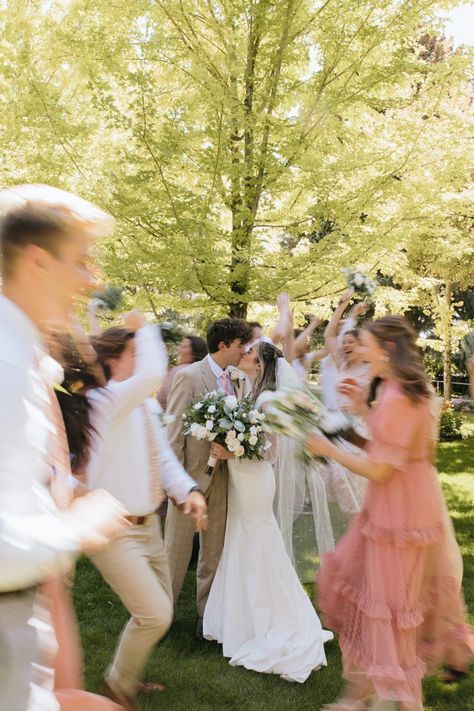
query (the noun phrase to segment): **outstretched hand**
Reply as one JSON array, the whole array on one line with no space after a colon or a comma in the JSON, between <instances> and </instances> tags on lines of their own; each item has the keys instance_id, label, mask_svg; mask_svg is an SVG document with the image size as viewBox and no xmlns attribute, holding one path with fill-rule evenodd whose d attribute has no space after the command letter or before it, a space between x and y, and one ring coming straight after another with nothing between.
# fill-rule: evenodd
<instances>
[{"instance_id":1,"label":"outstretched hand","mask_svg":"<svg viewBox=\"0 0 474 711\"><path fill-rule=\"evenodd\" d=\"M191 515L194 519L196 523L196 530L199 531L206 530L207 526L207 504L202 494L198 491L193 491L188 496L183 507L183 513L187 515Z\"/></svg>"}]
</instances>

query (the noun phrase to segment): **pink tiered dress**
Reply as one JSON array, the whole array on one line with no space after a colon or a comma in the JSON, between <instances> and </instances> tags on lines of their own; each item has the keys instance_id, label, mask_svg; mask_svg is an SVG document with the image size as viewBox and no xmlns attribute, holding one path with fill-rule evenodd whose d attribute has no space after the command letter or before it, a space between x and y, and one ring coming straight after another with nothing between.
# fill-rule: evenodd
<instances>
[{"instance_id":1,"label":"pink tiered dress","mask_svg":"<svg viewBox=\"0 0 474 711\"><path fill-rule=\"evenodd\" d=\"M422 708L421 679L442 664L462 670L473 656L474 647L472 629L465 623L465 611L461 587L462 563L454 532L432 463L432 421L429 402L412 403L403 393L396 381L385 382L378 402L373 408L369 422L373 438L368 445L369 456L392 465L393 469L386 483L370 482L362 511L355 516L347 533L334 551L327 554L318 579L318 600L325 626L337 632L342 653L345 678L380 699L401 701L403 708Z\"/></svg>"}]
</instances>

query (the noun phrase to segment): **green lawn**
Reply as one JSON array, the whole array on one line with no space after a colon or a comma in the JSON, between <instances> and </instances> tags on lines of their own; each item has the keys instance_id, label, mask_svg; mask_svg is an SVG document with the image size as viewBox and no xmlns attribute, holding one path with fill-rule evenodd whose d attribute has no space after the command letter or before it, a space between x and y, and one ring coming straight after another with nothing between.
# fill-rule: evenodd
<instances>
[{"instance_id":1,"label":"green lawn","mask_svg":"<svg viewBox=\"0 0 474 711\"><path fill-rule=\"evenodd\" d=\"M190 570L178 608L176 618L168 636L154 652L147 667L146 679L165 682L168 691L158 695L142 696L141 701L144 710L164 709L203 711L232 709L242 711L254 711L261 709L318 711L324 703L334 700L341 688L340 673L340 657L336 641L326 645L328 667L313 674L304 685L290 684L272 675L260 675L241 668L230 667L220 652L220 646L214 643L199 643L194 639L195 610L193 601L194 587L194 573ZM110 661L119 632L127 619L127 615L120 603L86 559L81 559L78 564L74 594L85 652L87 689L98 690L105 666ZM462 441L442 444L439 450L439 471L465 563L464 591L470 610L474 610L474 519L473 514L474 486L474 438ZM425 687L426 694L425 707L431 711L466 711L472 707L474 696L474 676L449 688L436 679L427 680ZM474 417L466 426L474 435Z\"/></svg>"}]
</instances>

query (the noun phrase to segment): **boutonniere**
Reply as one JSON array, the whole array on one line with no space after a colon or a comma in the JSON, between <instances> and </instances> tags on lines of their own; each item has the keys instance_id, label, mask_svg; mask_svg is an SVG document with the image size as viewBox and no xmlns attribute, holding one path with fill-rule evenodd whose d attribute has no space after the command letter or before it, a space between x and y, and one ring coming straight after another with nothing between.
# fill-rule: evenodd
<instances>
[{"instance_id":1,"label":"boutonniere","mask_svg":"<svg viewBox=\"0 0 474 711\"><path fill-rule=\"evenodd\" d=\"M63 388L61 384L64 380L64 370L60 364L55 359L48 355L44 355L40 360L39 365L39 369L42 377L49 387L51 387L55 390L63 393L70 394L67 390Z\"/></svg>"},{"instance_id":2,"label":"boutonniere","mask_svg":"<svg viewBox=\"0 0 474 711\"><path fill-rule=\"evenodd\" d=\"M242 372L237 369L232 369L229 374L230 379L234 382L240 381L244 381L245 380L245 376Z\"/></svg>"}]
</instances>

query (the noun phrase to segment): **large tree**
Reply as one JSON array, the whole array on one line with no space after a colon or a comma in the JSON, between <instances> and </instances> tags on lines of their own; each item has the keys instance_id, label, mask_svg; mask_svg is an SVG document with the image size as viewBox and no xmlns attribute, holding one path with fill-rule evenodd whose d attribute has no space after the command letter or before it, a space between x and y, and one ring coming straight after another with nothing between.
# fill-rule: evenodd
<instances>
[{"instance_id":1,"label":"large tree","mask_svg":"<svg viewBox=\"0 0 474 711\"><path fill-rule=\"evenodd\" d=\"M405 269L404 248L432 212L447 185L456 190L467 181L466 137L473 117L455 107L468 99L469 56L440 52L426 44L425 29L434 29L439 5L425 0L325 0L145 0L118 3L74 1L11 3L3 11L4 42L8 50L1 77L9 93L8 110L4 107L3 126L15 171L3 164L3 181L17 180L20 155L24 179L40 174L95 196L118 217L118 234L104 247L104 265L111 281L125 284L135 295L161 307L177 306L245 316L249 302L268 302L284 287L301 303L326 296L341 286L340 266L355 262L390 273ZM28 151L36 140L37 153Z\"/></svg>"}]
</instances>

